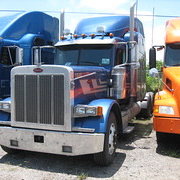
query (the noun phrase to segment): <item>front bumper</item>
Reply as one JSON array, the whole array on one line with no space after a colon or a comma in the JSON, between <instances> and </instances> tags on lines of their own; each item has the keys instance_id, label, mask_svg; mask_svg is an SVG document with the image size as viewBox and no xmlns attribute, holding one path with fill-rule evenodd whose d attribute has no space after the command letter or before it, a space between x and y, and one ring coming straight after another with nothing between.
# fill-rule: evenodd
<instances>
[{"instance_id":1,"label":"front bumper","mask_svg":"<svg viewBox=\"0 0 180 180\"><path fill-rule=\"evenodd\" d=\"M19 149L23 150L39 152L56 154L72 156L79 155L87 154L91 154L101 152L103 151L104 143L104 134L92 133L81 133L67 132L49 131L41 130L27 129L11 127L0 126L0 145L15 149Z\"/></svg>"},{"instance_id":2,"label":"front bumper","mask_svg":"<svg viewBox=\"0 0 180 180\"><path fill-rule=\"evenodd\" d=\"M180 134L180 120L179 118L167 117L159 117L155 116L153 119L153 123L154 129L155 131L169 133Z\"/></svg>"}]
</instances>

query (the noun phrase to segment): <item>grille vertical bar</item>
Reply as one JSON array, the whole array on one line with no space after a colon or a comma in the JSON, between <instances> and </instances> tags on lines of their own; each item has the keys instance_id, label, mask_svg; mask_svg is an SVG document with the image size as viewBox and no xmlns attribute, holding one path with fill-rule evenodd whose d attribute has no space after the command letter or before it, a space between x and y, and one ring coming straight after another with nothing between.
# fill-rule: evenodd
<instances>
[{"instance_id":1,"label":"grille vertical bar","mask_svg":"<svg viewBox=\"0 0 180 180\"><path fill-rule=\"evenodd\" d=\"M52 112L51 107L51 76L40 76L40 83L39 81L40 85L40 123L45 124L51 124L51 110Z\"/></svg>"},{"instance_id":2,"label":"grille vertical bar","mask_svg":"<svg viewBox=\"0 0 180 180\"><path fill-rule=\"evenodd\" d=\"M20 75L15 75L15 108L16 106L15 110L16 120L20 122L23 122L24 120L24 109L25 111L24 106L25 108L24 99L24 76Z\"/></svg>"},{"instance_id":3,"label":"grille vertical bar","mask_svg":"<svg viewBox=\"0 0 180 180\"><path fill-rule=\"evenodd\" d=\"M64 125L64 106L65 101L64 96L64 76L65 75L62 74L58 75L15 75L15 92L14 96L15 100L15 121L20 122L33 123L37 123L37 128L39 123L40 124L59 125Z\"/></svg>"},{"instance_id":4,"label":"grille vertical bar","mask_svg":"<svg viewBox=\"0 0 180 180\"><path fill-rule=\"evenodd\" d=\"M38 112L37 106L38 108L37 103L37 99L38 101L37 94L37 87L38 89L37 82L37 76L32 75L28 75L27 77L26 75L26 95L25 99L26 105L25 103L26 107L26 122L30 122L37 123L38 121L37 112L38 114L37 110Z\"/></svg>"},{"instance_id":5,"label":"grille vertical bar","mask_svg":"<svg viewBox=\"0 0 180 180\"><path fill-rule=\"evenodd\" d=\"M64 76L56 76L58 75L54 76L54 94L53 92L54 96L54 124L59 125L64 125L64 94L63 96L64 92L63 93L64 89Z\"/></svg>"}]
</instances>

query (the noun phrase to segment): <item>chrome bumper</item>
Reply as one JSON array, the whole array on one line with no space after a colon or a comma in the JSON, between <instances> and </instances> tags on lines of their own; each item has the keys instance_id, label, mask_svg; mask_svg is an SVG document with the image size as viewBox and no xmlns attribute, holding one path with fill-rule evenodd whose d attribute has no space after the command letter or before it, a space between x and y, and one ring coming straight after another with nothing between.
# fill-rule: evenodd
<instances>
[{"instance_id":1,"label":"chrome bumper","mask_svg":"<svg viewBox=\"0 0 180 180\"><path fill-rule=\"evenodd\" d=\"M56 154L72 156L79 155L87 154L91 154L101 152L103 151L104 141L104 134L92 133L85 133L63 132L51 131L39 130L25 129L21 128L7 127L0 126L0 145L2 145L10 148L19 149L30 151L34 151L39 152Z\"/></svg>"}]
</instances>

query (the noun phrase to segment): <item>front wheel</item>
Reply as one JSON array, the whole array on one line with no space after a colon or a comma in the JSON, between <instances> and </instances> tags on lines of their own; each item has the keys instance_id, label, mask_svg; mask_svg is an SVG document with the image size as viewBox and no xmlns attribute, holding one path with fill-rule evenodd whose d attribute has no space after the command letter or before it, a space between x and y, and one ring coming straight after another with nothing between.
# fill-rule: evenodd
<instances>
[{"instance_id":1,"label":"front wheel","mask_svg":"<svg viewBox=\"0 0 180 180\"><path fill-rule=\"evenodd\" d=\"M94 159L95 163L102 166L106 166L110 165L113 161L114 160L117 146L117 124L115 115L112 111L109 116L107 126L107 130L105 135L104 146L103 152L97 153L98 154L94 154Z\"/></svg>"}]
</instances>

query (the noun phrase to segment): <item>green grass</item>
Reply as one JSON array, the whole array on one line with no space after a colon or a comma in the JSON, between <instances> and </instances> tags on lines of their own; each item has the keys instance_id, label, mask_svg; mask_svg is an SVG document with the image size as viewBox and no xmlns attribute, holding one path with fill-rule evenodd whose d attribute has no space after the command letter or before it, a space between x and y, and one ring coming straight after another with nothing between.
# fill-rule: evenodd
<instances>
[{"instance_id":1,"label":"green grass","mask_svg":"<svg viewBox=\"0 0 180 180\"><path fill-rule=\"evenodd\" d=\"M82 174L78 175L78 180L85 180L88 176L88 175L84 173L80 173Z\"/></svg>"}]
</instances>

